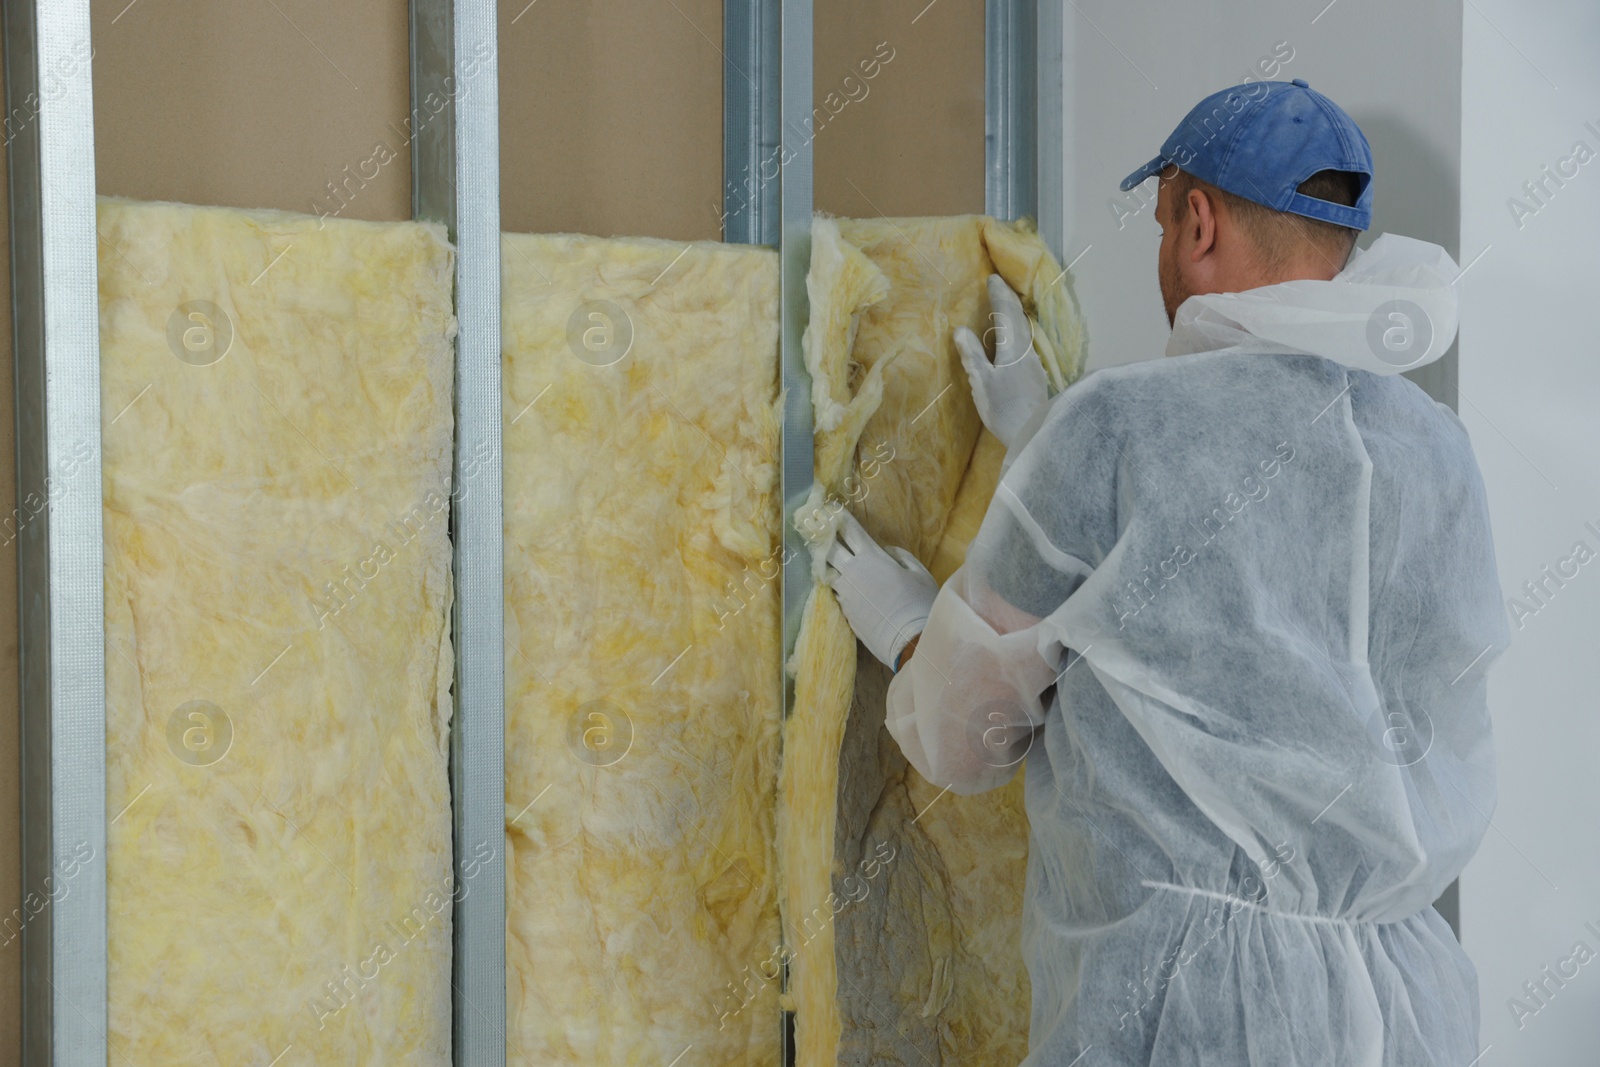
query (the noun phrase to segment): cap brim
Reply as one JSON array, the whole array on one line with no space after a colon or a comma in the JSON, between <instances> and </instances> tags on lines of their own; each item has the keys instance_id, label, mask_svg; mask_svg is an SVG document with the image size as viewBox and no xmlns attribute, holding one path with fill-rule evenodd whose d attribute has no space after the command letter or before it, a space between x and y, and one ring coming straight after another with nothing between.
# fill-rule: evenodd
<instances>
[{"instance_id":1,"label":"cap brim","mask_svg":"<svg viewBox=\"0 0 1600 1067\"><path fill-rule=\"evenodd\" d=\"M1172 162L1159 154L1146 164L1123 179L1119 186L1122 191L1128 191L1141 184L1152 176L1157 175Z\"/></svg>"}]
</instances>

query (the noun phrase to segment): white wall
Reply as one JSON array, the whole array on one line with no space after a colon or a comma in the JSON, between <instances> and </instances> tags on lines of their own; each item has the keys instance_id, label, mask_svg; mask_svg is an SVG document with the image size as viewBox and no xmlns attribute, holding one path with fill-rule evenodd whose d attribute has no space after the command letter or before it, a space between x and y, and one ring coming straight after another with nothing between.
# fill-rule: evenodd
<instances>
[{"instance_id":1,"label":"white wall","mask_svg":"<svg viewBox=\"0 0 1600 1067\"><path fill-rule=\"evenodd\" d=\"M1272 77L1303 77L1349 109L1373 143L1377 166L1375 233L1390 229L1442 243L1465 265L1458 388L1452 365L1426 383L1434 394L1455 403L1470 431L1488 485L1503 586L1509 596L1571 554L1578 540L1600 554L1600 348L1595 325L1600 302L1600 6L1589 0L1308 0L1207 0L1192 4L1074 0L1066 9L1066 258L1088 323L1091 368L1159 357L1167 334L1155 276L1157 229L1139 199L1118 194L1116 181L1149 158L1187 109L1210 91L1241 81L1259 59L1293 50ZM1481 977L1483 1066L1561 1067L1600 1063L1600 771L1600 563L1599 555L1562 586L1514 631L1514 645L1490 676L1501 784L1499 805L1482 851L1462 878L1461 928ZM1597 156L1535 202L1522 186L1572 154L1580 140ZM1546 966L1578 972L1561 986L1542 972ZM1515 196L1536 211L1514 220L1508 201ZM1597 955L1587 964L1573 958L1578 942ZM1548 990L1535 1000L1523 986L1538 979ZM1117 200L1134 216L1117 220Z\"/></svg>"},{"instance_id":2,"label":"white wall","mask_svg":"<svg viewBox=\"0 0 1600 1067\"><path fill-rule=\"evenodd\" d=\"M1260 75L1257 62L1287 55L1270 79L1303 78L1349 111L1367 135L1375 154L1375 218L1372 233L1390 230L1437 242L1457 254L1461 0L1337 0L1324 10L1328 0L1213 0L1128 3L1123 0L1070 0L1066 12L1068 231L1065 260L1082 255L1072 273L1088 327L1091 368L1160 357L1168 331L1156 279L1158 229L1152 219L1155 179L1147 181L1139 214L1119 221L1114 203L1138 211L1141 194L1119 194L1117 182L1152 157L1186 112L1209 93Z\"/></svg>"},{"instance_id":3,"label":"white wall","mask_svg":"<svg viewBox=\"0 0 1600 1067\"><path fill-rule=\"evenodd\" d=\"M1448 371L1426 383L1436 395L1457 400L1488 484L1503 586L1509 596L1571 554L1578 540L1600 553L1600 219L1600 8L1591 0L1354 0L1295 2L1213 0L1183 5L1074 0L1065 11L1067 251L1089 332L1091 368L1159 357L1167 334L1155 276L1156 226L1134 197L1122 201L1133 217L1116 219L1117 180L1150 157L1186 110L1208 92L1242 80L1259 58L1293 49L1274 78L1302 77L1349 109L1373 143L1377 166L1375 233L1390 229L1442 243L1465 265L1458 384ZM1462 878L1461 933L1481 975L1483 1067L1562 1067L1600 1063L1600 759L1600 560L1598 556L1551 596L1518 626L1513 647L1490 675L1501 783L1499 804L1482 851ZM1578 140L1598 154L1573 177L1532 201L1522 186L1571 155ZM1508 201L1515 196L1537 211L1514 220ZM1598 955L1582 965L1573 956L1578 942ZM1564 966L1569 978L1560 986L1542 971ZM1523 989L1537 979L1547 984L1538 1000ZM1516 1019L1511 998L1527 1007Z\"/></svg>"},{"instance_id":4,"label":"white wall","mask_svg":"<svg viewBox=\"0 0 1600 1067\"><path fill-rule=\"evenodd\" d=\"M1600 348L1594 332L1600 289L1600 155L1536 203L1521 186L1556 164L1580 141L1600 154L1600 7L1591 0L1474 0L1465 10L1462 241L1466 258L1482 255L1463 280L1459 409L1471 433L1490 493L1502 586L1509 597L1571 552L1579 540L1600 553L1600 511ZM1600 954L1600 774L1600 565L1599 558L1550 595L1536 614L1513 623L1514 645L1490 675L1501 795L1489 837L1462 879L1463 941L1479 967L1486 1067L1600 1064L1600 960L1568 963L1565 986L1548 980L1543 1004L1521 988L1571 956L1577 942ZM1515 222L1508 201L1515 196L1538 212ZM1535 1012L1516 1020L1507 1002L1514 996Z\"/></svg>"}]
</instances>

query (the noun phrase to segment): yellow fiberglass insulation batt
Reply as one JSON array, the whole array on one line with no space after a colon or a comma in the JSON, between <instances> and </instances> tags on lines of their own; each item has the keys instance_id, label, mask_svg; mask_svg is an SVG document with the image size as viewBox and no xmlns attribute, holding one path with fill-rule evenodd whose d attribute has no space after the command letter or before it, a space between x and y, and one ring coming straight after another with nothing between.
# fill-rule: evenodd
<instances>
[{"instance_id":1,"label":"yellow fiberglass insulation batt","mask_svg":"<svg viewBox=\"0 0 1600 1067\"><path fill-rule=\"evenodd\" d=\"M105 564L110 1042L114 1064L447 1065L450 1059L452 846L448 776L451 567L447 528L452 446L452 251L440 226L329 221L288 214L106 199L98 204Z\"/></svg>"},{"instance_id":2,"label":"yellow fiberglass insulation batt","mask_svg":"<svg viewBox=\"0 0 1600 1067\"><path fill-rule=\"evenodd\" d=\"M795 707L785 726L780 837L784 877L783 912L800 1067L940 1067L1017 1064L1028 1052L1029 984L1019 945L1028 838L1020 774L1005 787L977 796L945 795L908 765L883 725L889 671L859 647L830 590L818 584L808 604L790 670L795 675ZM980 424L951 334L961 324L984 334L988 311L985 278L997 272L1020 293L1053 388L1059 391L1081 371L1082 332L1060 267L1029 224L968 217L906 219L815 219L808 289L811 305L804 352L813 379L816 485L800 520L810 538L828 537L846 506L881 543L908 547L943 581L960 565L996 486L1003 448Z\"/></svg>"},{"instance_id":3,"label":"yellow fiberglass insulation batt","mask_svg":"<svg viewBox=\"0 0 1600 1067\"><path fill-rule=\"evenodd\" d=\"M777 434L778 259L772 250L721 244L559 235L506 235L502 243L507 661L508 1049L514 1062L595 1067L683 1062L719 1067L777 1067L780 1062L777 973L781 970L775 850L777 768L781 710Z\"/></svg>"}]
</instances>

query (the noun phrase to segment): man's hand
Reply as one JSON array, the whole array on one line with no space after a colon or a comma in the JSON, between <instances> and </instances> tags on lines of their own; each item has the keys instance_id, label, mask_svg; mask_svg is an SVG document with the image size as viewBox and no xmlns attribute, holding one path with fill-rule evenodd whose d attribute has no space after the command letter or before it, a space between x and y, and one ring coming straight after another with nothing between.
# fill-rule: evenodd
<instances>
[{"instance_id":1,"label":"man's hand","mask_svg":"<svg viewBox=\"0 0 1600 1067\"><path fill-rule=\"evenodd\" d=\"M953 335L970 383L975 405L985 426L1009 449L1020 431L1048 397L1048 379L1039 357L1032 346L1030 325L1019 298L998 274L991 274L988 281L993 327L989 332L995 335L995 357L992 364L982 342L969 328L959 327Z\"/></svg>"},{"instance_id":2,"label":"man's hand","mask_svg":"<svg viewBox=\"0 0 1600 1067\"><path fill-rule=\"evenodd\" d=\"M896 547L886 550L877 544L852 515L845 511L834 541L826 550L826 582L834 591L845 616L859 639L878 660L893 668L901 650L924 629L939 588L934 578L908 550Z\"/></svg>"}]
</instances>

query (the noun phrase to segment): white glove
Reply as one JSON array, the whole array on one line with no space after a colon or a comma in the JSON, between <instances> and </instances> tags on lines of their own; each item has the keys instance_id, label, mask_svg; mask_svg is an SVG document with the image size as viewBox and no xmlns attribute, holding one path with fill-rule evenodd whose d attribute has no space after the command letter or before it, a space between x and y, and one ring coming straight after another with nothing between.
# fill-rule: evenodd
<instances>
[{"instance_id":1,"label":"white glove","mask_svg":"<svg viewBox=\"0 0 1600 1067\"><path fill-rule=\"evenodd\" d=\"M924 566L906 548L881 548L851 514L845 511L833 542L826 548L826 583L834 590L844 615L860 640L877 659L891 667L907 643L923 631L938 591L938 584Z\"/></svg>"},{"instance_id":2,"label":"white glove","mask_svg":"<svg viewBox=\"0 0 1600 1067\"><path fill-rule=\"evenodd\" d=\"M977 410L984 425L1010 450L1019 432L1048 398L1048 379L1039 356L1032 347L1030 325L1018 296L998 274L990 274L987 282L996 339L994 360L991 364L982 342L969 328L959 327L953 335L964 366Z\"/></svg>"}]
</instances>

